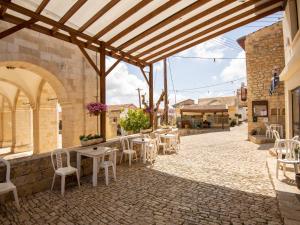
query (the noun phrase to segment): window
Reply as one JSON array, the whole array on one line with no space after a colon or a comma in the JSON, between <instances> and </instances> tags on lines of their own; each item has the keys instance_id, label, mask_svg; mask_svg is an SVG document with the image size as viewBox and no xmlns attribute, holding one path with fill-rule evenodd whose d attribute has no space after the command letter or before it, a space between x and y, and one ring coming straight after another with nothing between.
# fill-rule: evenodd
<instances>
[{"instance_id":1,"label":"window","mask_svg":"<svg viewBox=\"0 0 300 225\"><path fill-rule=\"evenodd\" d=\"M252 107L253 117L268 117L268 102L266 101L253 101L252 103Z\"/></svg>"},{"instance_id":2,"label":"window","mask_svg":"<svg viewBox=\"0 0 300 225\"><path fill-rule=\"evenodd\" d=\"M288 7L287 11L289 15L289 17L288 19L290 24L291 34L292 40L293 40L296 34L299 29L300 15L299 17L300 11L300 0L290 0L287 7Z\"/></svg>"},{"instance_id":3,"label":"window","mask_svg":"<svg viewBox=\"0 0 300 225\"><path fill-rule=\"evenodd\" d=\"M300 87L298 87L298 88L292 91L292 124L293 136L298 135L300 135Z\"/></svg>"}]
</instances>

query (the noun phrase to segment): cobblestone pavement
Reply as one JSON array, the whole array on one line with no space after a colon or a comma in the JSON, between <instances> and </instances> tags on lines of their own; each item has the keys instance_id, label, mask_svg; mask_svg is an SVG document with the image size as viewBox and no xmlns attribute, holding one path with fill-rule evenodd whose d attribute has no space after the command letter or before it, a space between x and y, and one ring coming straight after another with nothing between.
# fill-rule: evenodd
<instances>
[{"instance_id":1,"label":"cobblestone pavement","mask_svg":"<svg viewBox=\"0 0 300 225\"><path fill-rule=\"evenodd\" d=\"M0 224L54 224L58 225L69 224L170 224L247 224L251 225L260 224L282 224L277 206L277 202L268 175L266 167L266 151L260 150L258 146L246 141L246 125L228 131L196 135L183 137L180 154L159 155L154 166L145 166L135 163L130 169L127 164L117 167L117 182L111 181L107 188L104 184L103 171L99 177L99 185L95 189L91 185L90 178L84 178L82 188L78 189L75 184L67 187L65 198L60 197L59 188L59 183L55 192L46 191L21 199L21 212L16 212L13 203L9 202L5 205L0 206Z\"/></svg>"}]
</instances>

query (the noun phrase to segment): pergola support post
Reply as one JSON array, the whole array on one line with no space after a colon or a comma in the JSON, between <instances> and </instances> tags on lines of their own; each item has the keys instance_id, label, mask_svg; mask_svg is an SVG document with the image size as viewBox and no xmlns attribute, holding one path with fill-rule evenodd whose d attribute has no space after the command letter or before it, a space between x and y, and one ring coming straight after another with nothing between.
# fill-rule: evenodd
<instances>
[{"instance_id":1,"label":"pergola support post","mask_svg":"<svg viewBox=\"0 0 300 225\"><path fill-rule=\"evenodd\" d=\"M153 101L153 64L150 64L149 67L149 99L150 115L150 124L153 129L153 116L154 112Z\"/></svg>"},{"instance_id":2,"label":"pergola support post","mask_svg":"<svg viewBox=\"0 0 300 225\"><path fill-rule=\"evenodd\" d=\"M164 61L164 95L165 93L164 98L164 116L166 125L167 125L169 121L168 114L169 109L168 106L168 91L167 74L167 60L166 58L162 61Z\"/></svg>"},{"instance_id":3,"label":"pergola support post","mask_svg":"<svg viewBox=\"0 0 300 225\"><path fill-rule=\"evenodd\" d=\"M100 89L100 101L102 104L106 104L106 71L105 52L105 46L102 42L100 49ZM100 132L104 139L105 141L106 139L106 113L105 111L100 114Z\"/></svg>"}]
</instances>

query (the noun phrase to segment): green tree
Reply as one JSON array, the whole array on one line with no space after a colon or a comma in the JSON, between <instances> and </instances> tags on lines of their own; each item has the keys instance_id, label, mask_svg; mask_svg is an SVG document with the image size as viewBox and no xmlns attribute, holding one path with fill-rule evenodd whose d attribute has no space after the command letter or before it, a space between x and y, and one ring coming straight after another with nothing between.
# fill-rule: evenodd
<instances>
[{"instance_id":1,"label":"green tree","mask_svg":"<svg viewBox=\"0 0 300 225\"><path fill-rule=\"evenodd\" d=\"M146 129L149 128L150 124L150 120L148 115L141 109L137 109L135 110L129 109L127 114L125 118L123 118L120 120L120 124L123 129L127 131L139 132L141 128L142 129Z\"/></svg>"}]
</instances>

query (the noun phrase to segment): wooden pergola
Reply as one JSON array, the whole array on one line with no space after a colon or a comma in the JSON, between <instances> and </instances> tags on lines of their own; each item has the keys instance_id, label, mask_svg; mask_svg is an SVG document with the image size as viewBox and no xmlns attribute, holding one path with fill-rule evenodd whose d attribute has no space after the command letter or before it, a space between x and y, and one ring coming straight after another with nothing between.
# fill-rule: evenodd
<instances>
[{"instance_id":1,"label":"wooden pergola","mask_svg":"<svg viewBox=\"0 0 300 225\"><path fill-rule=\"evenodd\" d=\"M153 110L153 64L170 56L237 28L284 9L285 0L100 0L75 0L71 1L31 0L0 0L0 16L1 20L14 24L14 26L0 33L1 39L22 29L27 28L77 45L92 66L100 77L100 101L106 104L106 77L117 65L121 60L139 67L149 86L149 107ZM100 68L98 68L88 54L87 49L100 53ZM105 55L118 59L110 68L106 68L105 61ZM101 133L105 135L105 114L101 114ZM151 122L153 122L153 113L151 113ZM145 72L146 67L150 68Z\"/></svg>"}]
</instances>

